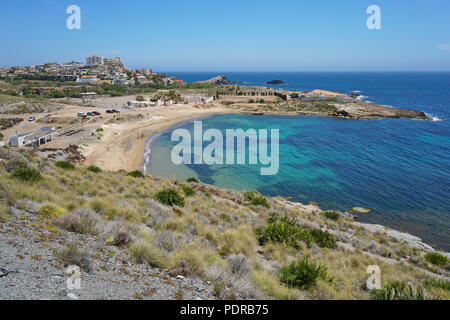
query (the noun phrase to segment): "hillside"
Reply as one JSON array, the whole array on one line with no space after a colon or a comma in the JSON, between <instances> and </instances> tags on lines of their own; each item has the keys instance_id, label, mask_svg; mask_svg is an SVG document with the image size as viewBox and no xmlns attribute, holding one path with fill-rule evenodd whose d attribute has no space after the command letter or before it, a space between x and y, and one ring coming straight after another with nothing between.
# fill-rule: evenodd
<instances>
[{"instance_id":1,"label":"hillside","mask_svg":"<svg viewBox=\"0 0 450 320\"><path fill-rule=\"evenodd\" d=\"M103 172L97 167L83 167L62 161L54 163L52 159L63 159L64 152L56 150L43 153L21 152L0 148L0 299L61 299L77 297L83 299L379 299L409 298L450 299L450 263L443 253L438 253L415 237L379 226L358 223L350 213L324 212L317 206L294 203L282 198L266 198L255 192L241 192L204 185L194 180L184 182L154 177L136 172ZM85 285L81 290L72 291L65 289L66 269L70 265L81 266ZM370 292L366 289L367 267L376 264L381 268L383 290Z\"/></svg>"}]
</instances>

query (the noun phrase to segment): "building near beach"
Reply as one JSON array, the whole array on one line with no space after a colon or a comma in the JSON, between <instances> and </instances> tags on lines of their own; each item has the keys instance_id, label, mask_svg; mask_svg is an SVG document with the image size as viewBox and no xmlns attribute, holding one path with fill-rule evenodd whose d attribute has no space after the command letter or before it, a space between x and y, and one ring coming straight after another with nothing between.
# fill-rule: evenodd
<instances>
[{"instance_id":1,"label":"building near beach","mask_svg":"<svg viewBox=\"0 0 450 320\"><path fill-rule=\"evenodd\" d=\"M41 129L41 130L36 132L30 133L24 133L13 136L10 139L9 145L12 147L35 146L40 146L48 143L58 138L58 131L53 127L46 127Z\"/></svg>"}]
</instances>

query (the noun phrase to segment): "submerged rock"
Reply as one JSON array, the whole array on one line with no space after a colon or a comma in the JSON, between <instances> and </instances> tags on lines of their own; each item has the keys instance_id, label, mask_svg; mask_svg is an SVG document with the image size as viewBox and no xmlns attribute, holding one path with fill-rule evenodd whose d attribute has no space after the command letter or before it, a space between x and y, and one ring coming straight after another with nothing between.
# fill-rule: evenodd
<instances>
[{"instance_id":1,"label":"submerged rock","mask_svg":"<svg viewBox=\"0 0 450 320\"><path fill-rule=\"evenodd\" d=\"M360 207L356 207L351 209L350 208L349 212L353 212L365 214L372 212L372 209L368 208Z\"/></svg>"}]
</instances>

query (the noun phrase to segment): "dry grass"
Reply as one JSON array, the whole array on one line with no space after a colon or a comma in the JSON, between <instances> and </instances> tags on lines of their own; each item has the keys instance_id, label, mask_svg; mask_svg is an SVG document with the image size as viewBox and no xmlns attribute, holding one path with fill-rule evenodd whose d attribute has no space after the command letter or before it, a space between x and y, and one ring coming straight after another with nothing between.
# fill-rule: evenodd
<instances>
[{"instance_id":1,"label":"dry grass","mask_svg":"<svg viewBox=\"0 0 450 320\"><path fill-rule=\"evenodd\" d=\"M172 180L151 177L135 178L128 176L126 172L90 172L87 168L78 167L71 171L56 168L46 160L38 160L31 154L20 154L0 148L0 159L5 160L0 167L0 199L5 200L0 202L0 223L10 219L9 206L36 213L48 228L57 227L67 231L94 235L109 245L121 246L138 262L165 269L174 274L193 275L225 285L241 296L247 297L285 299L370 299L369 294L363 288L368 277L367 266L379 265L382 271L383 284L396 280L411 283L416 286L432 277L416 269L427 265L421 258L427 253L397 240L387 238L383 233L372 233L356 225L344 214L336 221L319 212L304 211L301 207L288 207L278 199L268 199L270 209L263 206L247 206L242 192L198 184L191 184L196 193L189 192L183 208L172 208L155 200L155 196L160 190L173 189L182 194L181 185ZM266 224L268 218L273 216L291 217L303 225L339 233L339 240L346 243L352 250L340 248L322 249L301 243L296 249L281 243L267 243L259 245L256 238L255 229ZM279 279L279 270L293 261L306 258L326 267L332 282L318 280L314 288L301 290L284 286ZM14 179L3 164L12 159L18 159L41 170L42 180L31 183ZM60 256L64 264L86 258L79 249L69 248ZM449 290L430 286L425 289L432 295L437 295L444 299L450 298ZM413 257L420 257L415 263L407 262ZM435 271L449 275L443 268Z\"/></svg>"}]
</instances>

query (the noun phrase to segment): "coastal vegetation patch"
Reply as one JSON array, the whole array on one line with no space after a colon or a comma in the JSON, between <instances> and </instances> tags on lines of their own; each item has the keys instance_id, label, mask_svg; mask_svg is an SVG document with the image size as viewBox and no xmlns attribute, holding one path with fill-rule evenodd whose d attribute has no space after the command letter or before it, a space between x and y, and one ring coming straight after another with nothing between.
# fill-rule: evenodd
<instances>
[{"instance_id":1,"label":"coastal vegetation patch","mask_svg":"<svg viewBox=\"0 0 450 320\"><path fill-rule=\"evenodd\" d=\"M161 203L168 206L175 206L184 207L185 203L185 201L184 197L179 194L176 190L172 189L165 189L160 191L156 194L155 199Z\"/></svg>"},{"instance_id":2,"label":"coastal vegetation patch","mask_svg":"<svg viewBox=\"0 0 450 320\"><path fill-rule=\"evenodd\" d=\"M288 286L297 287L303 290L307 290L314 286L319 279L329 281L333 281L328 278L327 269L324 265L317 264L306 259L293 262L287 266L283 267L280 272L280 281Z\"/></svg>"},{"instance_id":3,"label":"coastal vegetation patch","mask_svg":"<svg viewBox=\"0 0 450 320\"><path fill-rule=\"evenodd\" d=\"M441 277L448 277L447 268L430 266L424 257L430 251L404 238L391 237L355 223L349 215L340 213L339 220L332 220L318 208L294 203L284 198L265 198L269 206L251 204L257 192L250 195L245 192L196 183L188 184L173 180L146 175L144 179L137 179L124 172L91 171L79 165L75 170L62 170L51 160L31 150L20 152L0 147L0 228L17 236L30 233L37 236L41 248L55 248L54 263L63 271L67 265L77 264L89 272L116 275L109 267L111 257L119 257L128 263L119 271L125 274L133 266L145 263L145 269L157 268L165 280L178 285L177 276L190 277L211 283L209 290L222 299L371 299L375 297L365 289L368 266L377 265L383 270L383 282L388 284L397 281L410 285L413 290L387 286L378 294L378 298L389 299L410 298L419 299L423 297L449 299L448 283ZM19 179L13 175L16 170L33 168L39 173L40 179ZM188 197L183 189L184 184L194 189L195 193Z\"/></svg>"}]
</instances>

